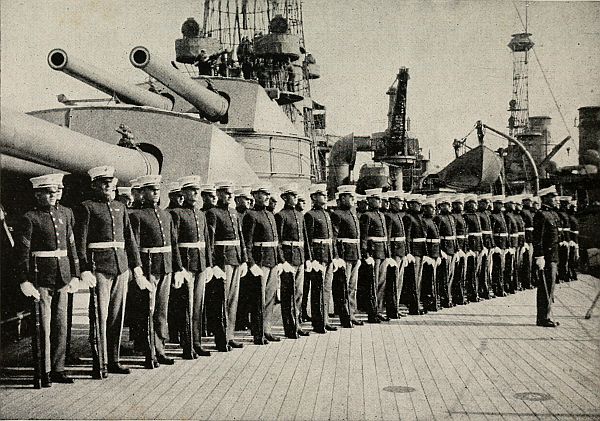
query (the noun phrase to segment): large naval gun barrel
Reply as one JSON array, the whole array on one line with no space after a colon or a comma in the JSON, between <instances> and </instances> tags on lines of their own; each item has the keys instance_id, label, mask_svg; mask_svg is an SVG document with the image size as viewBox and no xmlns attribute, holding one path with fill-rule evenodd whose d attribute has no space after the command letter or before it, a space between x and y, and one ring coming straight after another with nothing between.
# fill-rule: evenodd
<instances>
[{"instance_id":1,"label":"large naval gun barrel","mask_svg":"<svg viewBox=\"0 0 600 421\"><path fill-rule=\"evenodd\" d=\"M229 107L229 103L227 99L216 92L210 90L192 79L188 76L180 73L169 64L163 62L153 57L147 48L139 46L132 49L130 56L131 63L159 81L189 102L201 113L201 115L211 121L222 121L227 114Z\"/></svg>"},{"instance_id":2,"label":"large naval gun barrel","mask_svg":"<svg viewBox=\"0 0 600 421\"><path fill-rule=\"evenodd\" d=\"M100 165L110 165L115 167L115 176L124 180L129 180L145 174L158 174L160 170L158 161L153 155L138 150L125 148L96 139L59 126L29 115L2 108L0 112L2 116L0 127L0 153L17 159L12 161L18 162L22 160L72 173L86 173L90 168Z\"/></svg>"},{"instance_id":3,"label":"large naval gun barrel","mask_svg":"<svg viewBox=\"0 0 600 421\"><path fill-rule=\"evenodd\" d=\"M161 109L172 110L173 106L172 101L168 98L159 94L151 92L137 86L126 83L121 81L104 71L70 56L63 49L52 49L48 55L48 63L51 68L63 72L109 95L115 95L120 100L128 104L143 106L150 106Z\"/></svg>"}]
</instances>

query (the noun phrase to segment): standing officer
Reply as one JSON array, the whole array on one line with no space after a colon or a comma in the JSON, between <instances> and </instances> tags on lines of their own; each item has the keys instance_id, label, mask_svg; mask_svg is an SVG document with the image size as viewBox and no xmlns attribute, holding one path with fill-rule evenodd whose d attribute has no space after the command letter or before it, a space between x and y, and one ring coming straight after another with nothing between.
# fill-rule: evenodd
<instances>
[{"instance_id":1,"label":"standing officer","mask_svg":"<svg viewBox=\"0 0 600 421\"><path fill-rule=\"evenodd\" d=\"M494 293L491 284L491 253L495 246L490 216L491 214L489 208L491 204L492 194L483 194L478 197L478 208L477 213L481 227L483 248L479 257L480 262L478 275L479 287L479 297L489 299L494 297Z\"/></svg>"},{"instance_id":2,"label":"standing officer","mask_svg":"<svg viewBox=\"0 0 600 421\"><path fill-rule=\"evenodd\" d=\"M245 276L240 278L240 283L238 299L238 307L236 317L236 331L242 331L248 329L251 325L250 318L251 308L252 288L253 286L251 277ZM237 210L239 220L243 222L244 217L251 208L250 204L253 199L250 186L243 186L234 190L234 198L236 205L235 209Z\"/></svg>"},{"instance_id":3,"label":"standing officer","mask_svg":"<svg viewBox=\"0 0 600 421\"><path fill-rule=\"evenodd\" d=\"M554 299L554 286L556 281L557 271L557 266L559 259L559 252L560 234L559 229L561 226L560 218L555 210L556 206L556 198L557 194L555 186L539 190L539 195L542 201L541 210L534 215L533 246L533 254L535 261L535 265L539 273L537 295L537 325L545 327L557 327L560 323L552 321L552 313L551 306Z\"/></svg>"},{"instance_id":4,"label":"standing officer","mask_svg":"<svg viewBox=\"0 0 600 421\"><path fill-rule=\"evenodd\" d=\"M357 206L356 212L358 217L360 218L360 216L368 210L368 205L367 200L365 195L357 195L356 200L356 208Z\"/></svg>"},{"instance_id":5,"label":"standing officer","mask_svg":"<svg viewBox=\"0 0 600 421\"><path fill-rule=\"evenodd\" d=\"M179 252L183 266L190 275L185 279L187 294L183 294L186 302L185 309L177 309L184 312L185 325L181 333L182 337L183 359L193 359L197 356L210 356L210 352L204 349L201 344L205 291L205 285L212 277L212 248L209 242L209 233L205 215L201 210L200 195L200 176L186 176L178 179L184 199L183 205L170 211L177 237Z\"/></svg>"},{"instance_id":6,"label":"standing officer","mask_svg":"<svg viewBox=\"0 0 600 421\"><path fill-rule=\"evenodd\" d=\"M127 210L122 203L112 200L114 193L114 168L110 166L93 167L88 171L95 195L93 199L84 201L76 210L75 236L81 269L81 278L83 282L96 290L99 317L98 324L100 334L99 351L102 356L101 360L108 362L108 373L127 374L131 371L119 363L123 318L129 275L128 269L132 269L134 278L139 288L151 290L152 286L143 275L138 247L132 232ZM102 376L106 374L105 367L95 367L95 371L102 370ZM93 341L93 332L91 328L90 336Z\"/></svg>"},{"instance_id":7,"label":"standing officer","mask_svg":"<svg viewBox=\"0 0 600 421\"><path fill-rule=\"evenodd\" d=\"M376 188L365 190L369 206L369 210L360 216L360 224L361 252L366 264L373 267L372 277L372 283L369 289L370 307L368 311L368 323L377 323L390 320L388 316L383 315L385 304L385 300L386 282L388 263L386 259L390 258L388 239L388 234L384 214L380 211L381 206L382 188Z\"/></svg>"},{"instance_id":8,"label":"standing officer","mask_svg":"<svg viewBox=\"0 0 600 421\"><path fill-rule=\"evenodd\" d=\"M569 217L570 229L570 242L569 240L570 249L568 267L569 268L568 277L569 280L573 281L577 280L577 266L579 258L579 245L578 241L579 231L579 227L578 220L576 216L577 212L577 200L572 200L570 204L568 213Z\"/></svg>"},{"instance_id":9,"label":"standing officer","mask_svg":"<svg viewBox=\"0 0 600 421\"><path fill-rule=\"evenodd\" d=\"M476 302L480 300L479 293L481 289L479 285L479 274L483 267L482 256L483 247L482 232L480 217L476 212L477 206L477 196L473 194L468 194L465 199L465 212L463 215L465 222L466 235L465 248L467 251L467 266L466 277L467 297L469 301Z\"/></svg>"},{"instance_id":10,"label":"standing officer","mask_svg":"<svg viewBox=\"0 0 600 421\"><path fill-rule=\"evenodd\" d=\"M304 267L305 261L311 261L303 215L297 208L297 204L299 196L298 186L293 183L282 188L281 197L284 203L283 209L275 215L277 231L281 246L283 261L281 277L281 307L284 330L286 337L294 339L300 336L308 336L310 333L301 329L301 307L303 299L304 273Z\"/></svg>"},{"instance_id":11,"label":"standing officer","mask_svg":"<svg viewBox=\"0 0 600 421\"><path fill-rule=\"evenodd\" d=\"M337 254L344 262L345 279L342 291L345 292L338 303L340 310L340 320L343 327L351 327L354 325L363 325L362 321L357 320L355 316L357 311L357 300L356 296L357 292L358 272L361 263L360 242L360 224L359 219L354 210L355 185L343 185L338 187L339 199L339 205L338 209L331 213L331 217L334 229L334 236L336 240Z\"/></svg>"},{"instance_id":12,"label":"standing officer","mask_svg":"<svg viewBox=\"0 0 600 421\"><path fill-rule=\"evenodd\" d=\"M73 383L72 379L66 376L64 371L67 343L67 313L68 293L74 293L78 288L79 265L72 231L73 227L69 222L69 215L56 206L63 174L51 174L30 179L32 185L37 206L25 214L19 223L15 237L15 257L20 288L24 295L41 301L41 353L44 369L41 380L43 388L51 386L52 382L63 383Z\"/></svg>"},{"instance_id":13,"label":"standing officer","mask_svg":"<svg viewBox=\"0 0 600 421\"><path fill-rule=\"evenodd\" d=\"M466 296L465 280L466 268L465 239L465 222L463 216L462 216L464 204L464 195L460 194L454 194L452 201L452 216L455 220L456 232L456 243L457 251L455 257L456 257L456 261L454 269L453 285L455 294L453 298L453 303L461 305L469 303Z\"/></svg>"},{"instance_id":14,"label":"standing officer","mask_svg":"<svg viewBox=\"0 0 600 421\"><path fill-rule=\"evenodd\" d=\"M532 195L524 195L522 201L522 208L520 212L524 224L525 232L525 243L522 255L522 269L520 275L521 283L522 287L528 289L533 287L532 278L532 249L533 227L533 211L531 207Z\"/></svg>"},{"instance_id":15,"label":"standing officer","mask_svg":"<svg viewBox=\"0 0 600 421\"><path fill-rule=\"evenodd\" d=\"M438 268L437 275L438 294L440 298L440 305L447 308L452 306L453 286L452 278L454 273L454 265L455 263L454 256L457 250L456 243L456 229L455 220L450 213L450 207L451 205L449 196L441 196L437 201L439 208L439 213L434 219L439 231L440 241L441 264Z\"/></svg>"},{"instance_id":16,"label":"standing officer","mask_svg":"<svg viewBox=\"0 0 600 421\"><path fill-rule=\"evenodd\" d=\"M216 265L213 269L212 289L215 293L214 309L207 309L207 315L214 320L212 327L218 350L222 352L227 352L234 348L242 348L243 344L234 340L235 325L239 293L239 279L247 273L247 258L245 245L243 239L241 222L236 211L229 208L234 196L232 183L226 181L216 184L215 189L218 200L216 206L206 210L206 217L209 228L210 242L214 249L212 262ZM204 208L208 207L205 201ZM223 315L223 304L225 309Z\"/></svg>"},{"instance_id":17,"label":"standing officer","mask_svg":"<svg viewBox=\"0 0 600 421\"><path fill-rule=\"evenodd\" d=\"M333 245L333 228L329 213L325 209L327 198L326 185L319 184L312 187L310 195L312 202L312 209L304 215L307 236L311 249L311 253L313 260L306 268L311 280L311 319L314 331L318 333L326 333L326 330L333 331L338 329L328 323L329 305L331 297L334 265L333 261L337 256L337 252Z\"/></svg>"},{"instance_id":18,"label":"standing officer","mask_svg":"<svg viewBox=\"0 0 600 421\"><path fill-rule=\"evenodd\" d=\"M303 322L311 321L310 317L307 310L310 293L310 282L311 276L306 276L306 272L303 276L304 276L303 290L301 308L301 316L300 321ZM306 208L306 202L305 193L300 193L298 196L297 203L295 209L302 214L304 220L304 215ZM305 244L305 249L309 254L310 250L310 243ZM313 260L307 253L306 260Z\"/></svg>"},{"instance_id":19,"label":"standing officer","mask_svg":"<svg viewBox=\"0 0 600 421\"><path fill-rule=\"evenodd\" d=\"M505 197L504 204L504 213L508 235L508 246L505 255L505 274L504 278L505 286L505 292L514 293L518 290L517 267L516 257L518 256L517 251L519 238L518 227L514 212L514 196Z\"/></svg>"},{"instance_id":20,"label":"standing officer","mask_svg":"<svg viewBox=\"0 0 600 421\"><path fill-rule=\"evenodd\" d=\"M260 287L254 289L251 309L252 317L252 331L254 338L254 343L260 345L265 344L269 341L280 341L280 337L273 336L271 328L277 290L279 286L279 264L282 260L275 218L272 212L268 209L271 193L271 187L265 183L252 187L252 194L255 200L254 209L247 211L243 221L243 232L248 258L248 272L254 276L260 278Z\"/></svg>"},{"instance_id":21,"label":"standing officer","mask_svg":"<svg viewBox=\"0 0 600 421\"><path fill-rule=\"evenodd\" d=\"M203 202L202 211L206 213L210 209L216 206L218 200L217 195L214 184L205 184L201 186L201 197Z\"/></svg>"},{"instance_id":22,"label":"standing officer","mask_svg":"<svg viewBox=\"0 0 600 421\"><path fill-rule=\"evenodd\" d=\"M169 200L169 204L166 209L174 209L182 206L184 201L184 196L182 192L181 186L179 182L175 181L176 182L171 182L167 184L167 188Z\"/></svg>"},{"instance_id":23,"label":"standing officer","mask_svg":"<svg viewBox=\"0 0 600 421\"><path fill-rule=\"evenodd\" d=\"M387 229L389 237L390 254L392 259L396 262L395 275L395 283L392 289L395 293L394 302L395 316L400 317L401 315L399 310L402 293L404 277L404 269L408 261L412 260L412 256L408 253L407 238L402 218L404 214L402 210L404 195L401 191L390 191L389 194L390 210L385 215Z\"/></svg>"},{"instance_id":24,"label":"standing officer","mask_svg":"<svg viewBox=\"0 0 600 421\"><path fill-rule=\"evenodd\" d=\"M132 229L139 246L142 266L145 275L152 285L145 307L142 314L143 322L142 326L147 327L146 331L148 342L146 357L146 368L153 368L161 364L173 365L174 360L165 355L165 342L168 336L167 317L172 275L176 289L180 288L184 281L184 274L177 243L177 234L169 212L159 207L161 175L146 175L138 178L144 201L142 208L130 216Z\"/></svg>"},{"instance_id":25,"label":"standing officer","mask_svg":"<svg viewBox=\"0 0 600 421\"><path fill-rule=\"evenodd\" d=\"M438 227L434 221L435 211L435 200L430 197L423 201L423 219L426 232L426 256L423 257L423 265L422 286L421 290L422 298L425 310L434 311L438 311L438 294L436 288L436 278L437 266L441 263L440 254L440 235Z\"/></svg>"},{"instance_id":26,"label":"standing officer","mask_svg":"<svg viewBox=\"0 0 600 421\"><path fill-rule=\"evenodd\" d=\"M570 231L570 223L568 209L571 200L570 196L558 196L559 208L556 212L560 218L561 226L559 227L559 231L561 238L559 245L559 257L557 278L557 282L566 282L570 279L568 275L569 271L568 263L569 261L569 243L571 234Z\"/></svg>"},{"instance_id":27,"label":"standing officer","mask_svg":"<svg viewBox=\"0 0 600 421\"><path fill-rule=\"evenodd\" d=\"M423 196L416 194L408 195L407 201L409 209L403 219L407 238L410 240L409 247L410 252L414 258L413 271L409 279L411 292L408 306L410 315L415 315L423 314L424 310L421 305L421 289L422 259L426 252L426 228L421 213L421 203Z\"/></svg>"},{"instance_id":28,"label":"standing officer","mask_svg":"<svg viewBox=\"0 0 600 421\"><path fill-rule=\"evenodd\" d=\"M130 206L131 209L140 209L142 204L143 200L139 184L137 177L136 179L130 180L131 191L132 197L132 203Z\"/></svg>"},{"instance_id":29,"label":"standing officer","mask_svg":"<svg viewBox=\"0 0 600 421\"><path fill-rule=\"evenodd\" d=\"M498 297L503 297L506 295L505 290L505 258L506 250L509 246L508 237L508 230L506 220L503 211L504 196L498 195L492 197L493 209L490 218L494 241L494 248L490 250L491 270L491 281L494 294Z\"/></svg>"}]
</instances>

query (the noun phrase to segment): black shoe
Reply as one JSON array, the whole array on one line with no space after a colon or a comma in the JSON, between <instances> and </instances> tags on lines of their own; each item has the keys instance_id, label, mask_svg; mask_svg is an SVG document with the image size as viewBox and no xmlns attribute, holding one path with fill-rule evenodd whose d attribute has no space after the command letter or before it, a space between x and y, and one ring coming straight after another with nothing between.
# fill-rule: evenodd
<instances>
[{"instance_id":1,"label":"black shoe","mask_svg":"<svg viewBox=\"0 0 600 421\"><path fill-rule=\"evenodd\" d=\"M71 378L66 376L66 374L62 371L60 372L52 372L50 375L52 382L56 383L71 384L75 381Z\"/></svg>"},{"instance_id":2,"label":"black shoe","mask_svg":"<svg viewBox=\"0 0 600 421\"><path fill-rule=\"evenodd\" d=\"M145 360L144 364L144 368L147 369L153 369L155 368L154 361L151 357L149 359L148 356Z\"/></svg>"},{"instance_id":3,"label":"black shoe","mask_svg":"<svg viewBox=\"0 0 600 421\"><path fill-rule=\"evenodd\" d=\"M101 370L96 366L92 368L92 378L95 379L101 380L103 377L103 370Z\"/></svg>"},{"instance_id":4,"label":"black shoe","mask_svg":"<svg viewBox=\"0 0 600 421\"><path fill-rule=\"evenodd\" d=\"M168 357L164 355L158 355L157 358L157 360L159 364L168 365L173 365L175 362L176 361L172 358Z\"/></svg>"},{"instance_id":5,"label":"black shoe","mask_svg":"<svg viewBox=\"0 0 600 421\"><path fill-rule=\"evenodd\" d=\"M311 334L307 331L305 331L301 329L300 328L297 332L298 335L301 336L308 336Z\"/></svg>"},{"instance_id":6,"label":"black shoe","mask_svg":"<svg viewBox=\"0 0 600 421\"><path fill-rule=\"evenodd\" d=\"M232 349L230 345L228 344L224 344L226 345L218 346L217 349L220 352L230 352Z\"/></svg>"},{"instance_id":7,"label":"black shoe","mask_svg":"<svg viewBox=\"0 0 600 421\"><path fill-rule=\"evenodd\" d=\"M269 344L269 341L265 338L255 338L253 342L256 345L265 345Z\"/></svg>"},{"instance_id":8,"label":"black shoe","mask_svg":"<svg viewBox=\"0 0 600 421\"><path fill-rule=\"evenodd\" d=\"M377 324L381 323L381 320L379 318L375 317L370 317L367 319L367 323L372 324Z\"/></svg>"},{"instance_id":9,"label":"black shoe","mask_svg":"<svg viewBox=\"0 0 600 421\"><path fill-rule=\"evenodd\" d=\"M211 355L211 352L201 347L199 347L195 346L194 349L195 353L199 356L203 356L207 357Z\"/></svg>"},{"instance_id":10,"label":"black shoe","mask_svg":"<svg viewBox=\"0 0 600 421\"><path fill-rule=\"evenodd\" d=\"M349 322L345 323L342 323L341 326L343 328L352 328L355 326L351 323L353 322Z\"/></svg>"},{"instance_id":11,"label":"black shoe","mask_svg":"<svg viewBox=\"0 0 600 421\"><path fill-rule=\"evenodd\" d=\"M359 326L363 326L364 324L364 322L356 319L351 319L351 323L354 325Z\"/></svg>"},{"instance_id":12,"label":"black shoe","mask_svg":"<svg viewBox=\"0 0 600 421\"><path fill-rule=\"evenodd\" d=\"M230 340L228 343L228 345L232 348L243 348L243 344L234 340Z\"/></svg>"},{"instance_id":13,"label":"black shoe","mask_svg":"<svg viewBox=\"0 0 600 421\"><path fill-rule=\"evenodd\" d=\"M301 318L303 322L309 322L311 321L311 317L307 315L309 314L306 313L304 311Z\"/></svg>"},{"instance_id":14,"label":"black shoe","mask_svg":"<svg viewBox=\"0 0 600 421\"><path fill-rule=\"evenodd\" d=\"M377 317L380 321L390 321L390 318L389 317L382 314L378 314Z\"/></svg>"},{"instance_id":15,"label":"black shoe","mask_svg":"<svg viewBox=\"0 0 600 421\"><path fill-rule=\"evenodd\" d=\"M326 332L327 331L323 328L313 328L313 331L320 334L325 334Z\"/></svg>"},{"instance_id":16,"label":"black shoe","mask_svg":"<svg viewBox=\"0 0 600 421\"><path fill-rule=\"evenodd\" d=\"M197 359L198 356L195 351L192 350L191 352L184 352L182 356L183 359L186 360L192 360Z\"/></svg>"},{"instance_id":17,"label":"black shoe","mask_svg":"<svg viewBox=\"0 0 600 421\"><path fill-rule=\"evenodd\" d=\"M291 333L285 334L285 337L289 339L298 339L299 337L298 333L297 332L295 333Z\"/></svg>"},{"instance_id":18,"label":"black shoe","mask_svg":"<svg viewBox=\"0 0 600 421\"><path fill-rule=\"evenodd\" d=\"M272 342L279 342L281 340L280 338L275 336L271 334L265 333L264 337L269 341Z\"/></svg>"},{"instance_id":19,"label":"black shoe","mask_svg":"<svg viewBox=\"0 0 600 421\"><path fill-rule=\"evenodd\" d=\"M329 324L326 324L325 327L326 330L329 331L336 331L338 330L337 327L333 326Z\"/></svg>"},{"instance_id":20,"label":"black shoe","mask_svg":"<svg viewBox=\"0 0 600 421\"><path fill-rule=\"evenodd\" d=\"M118 363L108 364L108 373L121 374L130 374L130 369Z\"/></svg>"},{"instance_id":21,"label":"black shoe","mask_svg":"<svg viewBox=\"0 0 600 421\"><path fill-rule=\"evenodd\" d=\"M52 386L52 382L51 375L48 373L42 373L41 380L40 378L41 385L43 388L47 388Z\"/></svg>"},{"instance_id":22,"label":"black shoe","mask_svg":"<svg viewBox=\"0 0 600 421\"><path fill-rule=\"evenodd\" d=\"M561 323L550 320L545 320L547 321L536 322L537 326L546 327L558 327L560 324Z\"/></svg>"}]
</instances>

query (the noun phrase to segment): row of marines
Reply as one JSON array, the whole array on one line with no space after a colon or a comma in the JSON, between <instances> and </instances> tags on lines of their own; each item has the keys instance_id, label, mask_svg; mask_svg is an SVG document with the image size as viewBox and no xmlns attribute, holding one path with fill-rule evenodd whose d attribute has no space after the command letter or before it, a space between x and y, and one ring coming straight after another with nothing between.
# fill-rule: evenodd
<instances>
[{"instance_id":1,"label":"row of marines","mask_svg":"<svg viewBox=\"0 0 600 421\"><path fill-rule=\"evenodd\" d=\"M364 324L356 316L361 301L371 324L402 316L399 304L406 304L411 315L503 294L543 283L543 295L538 287L538 326L552 326L550 307L557 266L565 281L575 276L577 231L571 208L564 221L554 210L556 190L541 191L542 209L535 210L536 198L445 195L431 197L372 189L366 191L366 210L362 201L356 209L354 186L339 186L336 204L328 209L325 185L313 185L309 192L313 208L303 214L304 200L296 184L280 189L284 207L274 214L271 185L265 184L235 190L229 181L207 186L196 176L183 177L168 188L171 202L166 210L159 207L161 176L148 175L136 179L130 192L118 189L118 200L114 200L116 185L113 167L101 166L89 170L94 197L71 211L58 203L62 190L62 174L31 178L38 207L24 215L17 231L15 244L21 292L41 302L44 387L54 382L73 382L65 373L67 297L81 286L90 288L90 341L92 345L94 377L103 378L110 373L129 374L129 369L120 364L121 337L127 301L130 331L137 350L143 352L147 369L175 363L164 351L169 332L168 319L170 305L179 337L185 359L211 355L202 345L205 319L219 351L226 352L244 345L235 339L236 317L243 321L237 327L250 325L254 343L261 345L280 340L272 331L275 302L280 301L285 337L294 338L309 335L300 324L311 319L314 332L338 329L330 323L330 313L338 314L343 328ZM532 276L533 259L542 276ZM171 291L180 291L177 301L170 299Z\"/></svg>"}]
</instances>

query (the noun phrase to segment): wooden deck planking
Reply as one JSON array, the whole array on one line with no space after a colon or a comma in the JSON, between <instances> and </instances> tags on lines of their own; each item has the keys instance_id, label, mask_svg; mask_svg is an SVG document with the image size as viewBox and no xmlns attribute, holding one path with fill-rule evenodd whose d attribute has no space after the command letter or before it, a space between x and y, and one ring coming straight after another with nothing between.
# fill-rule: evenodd
<instances>
[{"instance_id":1,"label":"wooden deck planking","mask_svg":"<svg viewBox=\"0 0 600 421\"><path fill-rule=\"evenodd\" d=\"M356 335L355 329L353 329L346 334L341 334L339 338L339 344L335 367L335 375L333 383L333 389L331 395L331 407L327 418L334 419L348 419L349 416L348 411L348 399L350 388L354 386L349 384L350 372L351 338Z\"/></svg>"},{"instance_id":2,"label":"wooden deck planking","mask_svg":"<svg viewBox=\"0 0 600 421\"><path fill-rule=\"evenodd\" d=\"M327 348L325 352L325 361L318 384L317 398L313 412L312 419L329 419L331 411L334 383L337 370L337 366L340 336L343 333L340 331L328 333L328 341Z\"/></svg>"},{"instance_id":3,"label":"wooden deck planking","mask_svg":"<svg viewBox=\"0 0 600 421\"><path fill-rule=\"evenodd\" d=\"M353 329L350 341L349 371L348 378L347 403L347 409L348 419L353 420L360 420L365 419L364 386L363 381L363 354L362 345L364 341L363 336L367 331L366 325Z\"/></svg>"}]
</instances>

